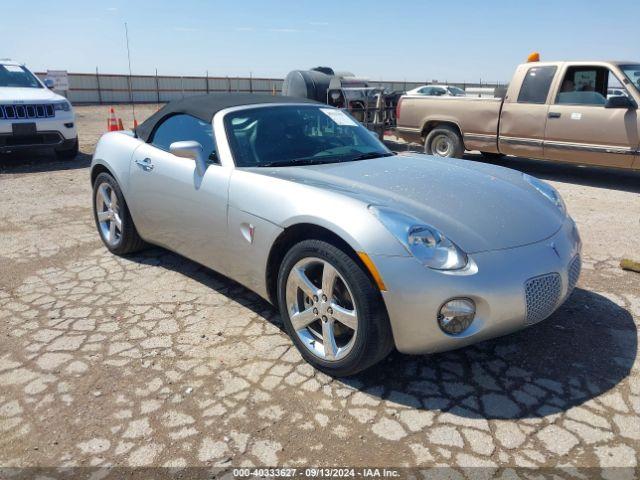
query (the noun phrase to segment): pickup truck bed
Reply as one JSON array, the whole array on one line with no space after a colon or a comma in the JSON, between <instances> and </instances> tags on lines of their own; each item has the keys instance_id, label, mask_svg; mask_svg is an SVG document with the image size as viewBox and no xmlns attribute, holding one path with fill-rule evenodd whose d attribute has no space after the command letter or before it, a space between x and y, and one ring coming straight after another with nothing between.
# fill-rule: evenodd
<instances>
[{"instance_id":1,"label":"pickup truck bed","mask_svg":"<svg viewBox=\"0 0 640 480\"><path fill-rule=\"evenodd\" d=\"M400 115L397 121L397 130L402 137L412 142L424 143L424 132L429 132L436 126L447 122L458 127L463 134L464 145L467 150L477 150L485 152L498 152L498 135L499 121L503 100L498 98L493 99L466 97L405 96L401 98L399 110Z\"/></svg>"}]
</instances>

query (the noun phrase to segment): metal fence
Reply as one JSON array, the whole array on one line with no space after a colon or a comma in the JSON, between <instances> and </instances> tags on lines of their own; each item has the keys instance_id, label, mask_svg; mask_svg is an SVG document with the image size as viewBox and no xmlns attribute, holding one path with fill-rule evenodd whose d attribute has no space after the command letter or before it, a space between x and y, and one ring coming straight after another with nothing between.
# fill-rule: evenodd
<instances>
[{"instance_id":1,"label":"metal fence","mask_svg":"<svg viewBox=\"0 0 640 480\"><path fill-rule=\"evenodd\" d=\"M154 103L162 103L188 96L217 92L249 92L279 94L282 88L283 79L273 78L241 77L179 76L106 74L97 72L95 73L69 73L69 90L63 93L74 104ZM370 81L369 85L399 91L405 91L431 82L385 81ZM503 85L496 83L481 83L448 83L462 88L471 87L486 87L495 88ZM43 79L47 76L45 72L37 72L38 76Z\"/></svg>"}]
</instances>

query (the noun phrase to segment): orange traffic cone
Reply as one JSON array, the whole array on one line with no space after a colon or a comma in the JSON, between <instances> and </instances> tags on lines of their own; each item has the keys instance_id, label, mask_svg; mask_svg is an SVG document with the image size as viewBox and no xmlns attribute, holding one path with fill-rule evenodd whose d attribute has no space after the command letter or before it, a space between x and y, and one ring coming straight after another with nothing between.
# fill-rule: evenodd
<instances>
[{"instance_id":1,"label":"orange traffic cone","mask_svg":"<svg viewBox=\"0 0 640 480\"><path fill-rule=\"evenodd\" d=\"M108 118L107 129L108 132L118 131L118 124L115 116L115 112L113 107L111 107L110 110L110 114Z\"/></svg>"},{"instance_id":2,"label":"orange traffic cone","mask_svg":"<svg viewBox=\"0 0 640 480\"><path fill-rule=\"evenodd\" d=\"M123 123L121 118L118 118L118 131L123 131L124 129Z\"/></svg>"}]
</instances>

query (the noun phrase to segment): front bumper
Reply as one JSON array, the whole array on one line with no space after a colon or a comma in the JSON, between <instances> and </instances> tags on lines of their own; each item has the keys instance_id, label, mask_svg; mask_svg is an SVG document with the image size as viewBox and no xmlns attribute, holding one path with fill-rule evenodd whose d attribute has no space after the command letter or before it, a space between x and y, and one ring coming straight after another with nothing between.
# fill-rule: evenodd
<instances>
[{"instance_id":1,"label":"front bumper","mask_svg":"<svg viewBox=\"0 0 640 480\"><path fill-rule=\"evenodd\" d=\"M432 353L451 350L522 329L547 317L564 302L573 289L579 274L581 244L573 221L569 217L559 231L550 238L538 243L510 249L484 252L470 255L473 266L463 272L441 272L426 268L412 257L371 256L388 289L383 295L391 323L395 344L399 351L412 354ZM470 298L476 303L476 318L468 329L457 335L446 334L438 327L437 316L442 304L454 298Z\"/></svg>"},{"instance_id":2,"label":"front bumper","mask_svg":"<svg viewBox=\"0 0 640 480\"><path fill-rule=\"evenodd\" d=\"M75 115L73 110L68 112L61 111L57 111L55 117L49 118L21 119L0 119L0 152L23 150L27 149L50 148L65 148L66 145L72 144L77 137L77 132L75 120ZM13 135L13 124L18 124L21 123L36 123L36 133L33 135Z\"/></svg>"}]
</instances>

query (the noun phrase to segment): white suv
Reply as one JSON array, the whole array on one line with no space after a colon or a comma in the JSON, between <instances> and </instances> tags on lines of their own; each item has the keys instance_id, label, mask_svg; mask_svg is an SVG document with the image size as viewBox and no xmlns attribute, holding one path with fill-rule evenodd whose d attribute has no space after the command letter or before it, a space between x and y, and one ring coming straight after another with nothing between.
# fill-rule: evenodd
<instances>
[{"instance_id":1,"label":"white suv","mask_svg":"<svg viewBox=\"0 0 640 480\"><path fill-rule=\"evenodd\" d=\"M46 79L44 83L23 65L7 60L0 60L0 153L28 149L52 148L60 158L74 158L78 152L78 140L75 122L75 114L69 101L49 89L45 84L49 84Z\"/></svg>"}]
</instances>

